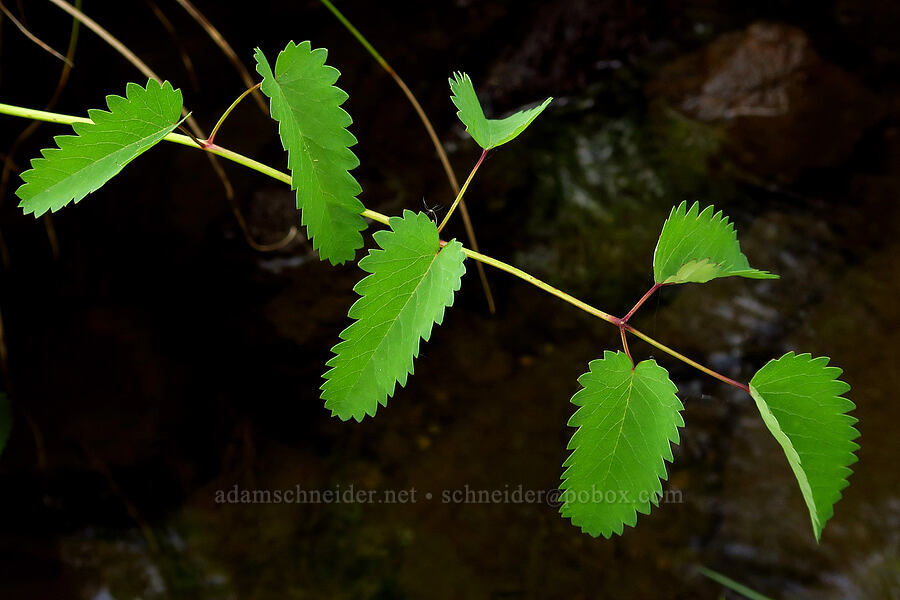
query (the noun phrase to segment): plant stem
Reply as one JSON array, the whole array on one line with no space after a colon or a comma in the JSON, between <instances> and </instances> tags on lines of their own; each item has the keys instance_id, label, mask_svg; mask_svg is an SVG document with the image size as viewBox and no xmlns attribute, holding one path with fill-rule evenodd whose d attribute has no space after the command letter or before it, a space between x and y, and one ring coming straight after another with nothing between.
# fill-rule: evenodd
<instances>
[{"instance_id":1,"label":"plant stem","mask_svg":"<svg viewBox=\"0 0 900 600\"><path fill-rule=\"evenodd\" d=\"M710 376L744 391L749 394L749 386L721 374L679 353L629 325L625 324L623 328L637 337L660 350Z\"/></svg>"},{"instance_id":2,"label":"plant stem","mask_svg":"<svg viewBox=\"0 0 900 600\"><path fill-rule=\"evenodd\" d=\"M250 74L226 39L198 9L188 0L176 0L185 10L206 32L211 39L222 51L238 72L242 80L247 87L252 86L253 80ZM253 96L263 113L269 115L269 109L261 93L255 92Z\"/></svg>"},{"instance_id":3,"label":"plant stem","mask_svg":"<svg viewBox=\"0 0 900 600\"><path fill-rule=\"evenodd\" d=\"M625 352L634 367L634 363L628 346L626 334L624 327L619 327L622 344Z\"/></svg>"},{"instance_id":4,"label":"plant stem","mask_svg":"<svg viewBox=\"0 0 900 600\"><path fill-rule=\"evenodd\" d=\"M438 232L441 232L456 208L461 201L469 185L488 152L488 150L483 150L481 155L456 197L454 201L438 228Z\"/></svg>"},{"instance_id":5,"label":"plant stem","mask_svg":"<svg viewBox=\"0 0 900 600\"><path fill-rule=\"evenodd\" d=\"M627 332L632 334L658 349L712 377L749 393L749 386L734 380L696 362L659 342L629 325L621 319L594 307L562 291L507 263L464 247L463 252L467 257L511 274L568 303ZM170 134L163 140L199 149L240 164L289 185L292 181L290 175L245 156L213 144L205 147L198 146L188 135ZM71 124L77 122L91 122L90 119L26 108L0 103L0 113L20 117L63 124ZM389 226L389 217L381 213L367 209L360 213L365 217ZM462 194L484 157L485 150L462 189Z\"/></svg>"},{"instance_id":6,"label":"plant stem","mask_svg":"<svg viewBox=\"0 0 900 600\"><path fill-rule=\"evenodd\" d=\"M513 266L486 255L464 248L464 253L470 258L511 274L535 286L548 293L557 297L598 318L618 326L618 318L596 308L552 286Z\"/></svg>"},{"instance_id":7,"label":"plant stem","mask_svg":"<svg viewBox=\"0 0 900 600\"><path fill-rule=\"evenodd\" d=\"M329 0L320 0L323 5L331 12L348 31L370 54L395 82L409 101L426 130L443 168L454 195L459 195L460 187L443 146L440 141L429 118L413 93L402 79L391 66L375 49L368 41ZM459 207L470 246L474 251L479 251L479 247L470 216L465 201L461 201ZM486 298L490 313L495 314L496 308L492 293L482 264L477 262L477 269ZM177 0L182 2L187 0Z\"/></svg>"},{"instance_id":8,"label":"plant stem","mask_svg":"<svg viewBox=\"0 0 900 600\"><path fill-rule=\"evenodd\" d=\"M655 283L644 295L631 309L621 320L623 325L629 321L629 320L634 314L661 286L663 285L659 283Z\"/></svg>"},{"instance_id":9,"label":"plant stem","mask_svg":"<svg viewBox=\"0 0 900 600\"><path fill-rule=\"evenodd\" d=\"M206 145L210 145L214 143L214 139L216 134L228 116L246 96L253 92L257 89L261 87L262 82L258 82L253 86L246 90L228 107L214 127L205 143Z\"/></svg>"}]
</instances>

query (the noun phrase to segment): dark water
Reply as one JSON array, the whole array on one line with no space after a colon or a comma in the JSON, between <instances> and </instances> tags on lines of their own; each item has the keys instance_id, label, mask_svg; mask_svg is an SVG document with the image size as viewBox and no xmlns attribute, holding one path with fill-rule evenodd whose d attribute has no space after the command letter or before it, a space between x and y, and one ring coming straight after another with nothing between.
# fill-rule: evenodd
<instances>
[{"instance_id":1,"label":"dark water","mask_svg":"<svg viewBox=\"0 0 900 600\"><path fill-rule=\"evenodd\" d=\"M619 538L596 540L579 533L546 501L516 502L516 493L546 494L559 484L576 381L590 360L619 345L616 330L502 273L489 272L499 314L489 316L472 264L455 305L424 349L409 384L373 419L357 425L329 418L317 397L321 373L346 319L358 268L321 265L300 242L281 252L260 255L246 246L203 156L186 148L155 149L95 195L53 217L62 250L54 262L41 224L18 215L8 194L0 212L12 260L0 288L17 422L0 465L0 592L4 598L660 598L716 598L722 590L695 573L698 563L718 570L776 598L895 598L900 590L900 509L895 390L899 388L900 139L896 77L900 52L892 43L889 5L766 3L752 9L724 10L699 2L620 6L604 3L554 5L457 2L390 9L350 2L344 7L420 95L462 176L478 155L455 121L443 80L453 68L470 71L494 115L550 94L560 98L521 138L490 157L467 195L484 250L615 314L623 314L648 286L655 238L671 206L685 199L713 203L734 219L750 264L782 275L772 282L726 280L665 290L635 317L636 326L731 377L746 380L768 360L792 349L831 356L851 387L861 434L859 462L820 544L813 539L806 508L785 460L748 397L634 341L634 354L658 359L679 386L686 422L666 487L677 494ZM810 167L799 157L776 174L740 160L720 128L692 120L651 90L661 66L759 17L800 25L827 62L850 73L882 101L882 109L837 164ZM271 55L290 38L328 47L350 97L365 204L386 213L450 203L449 191L415 116L391 82L315 2L291 7L257 2L256 11L200 4L247 60L255 44ZM147 9L88 5L162 73L172 73L201 122L212 123L242 87L219 54L175 7L165 5L197 67L201 91L193 91L172 46ZM129 67L86 33L60 111L81 114L135 76ZM0 99L37 107L50 95L59 66L4 27ZM227 169L255 234L268 243L293 223L292 198L279 185L235 166ZM284 163L274 129L249 102L230 121L218 141L276 166ZM372 491L372 502L216 503L236 489ZM63 48L69 24L48 9L27 7L31 22ZM468 492L497 491L511 502L456 502ZM44 126L16 160L34 155L56 130ZM22 125L4 117L0 124L5 148Z\"/></svg>"}]
</instances>

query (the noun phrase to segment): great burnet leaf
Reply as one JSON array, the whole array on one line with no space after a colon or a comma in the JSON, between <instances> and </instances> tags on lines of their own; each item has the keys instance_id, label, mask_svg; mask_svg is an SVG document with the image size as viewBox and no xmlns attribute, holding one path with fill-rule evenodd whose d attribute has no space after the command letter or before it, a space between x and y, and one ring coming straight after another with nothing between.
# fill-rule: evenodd
<instances>
[{"instance_id":1,"label":"great burnet leaf","mask_svg":"<svg viewBox=\"0 0 900 600\"><path fill-rule=\"evenodd\" d=\"M0 391L0 454L2 454L12 428L12 411L8 396L4 393Z\"/></svg>"},{"instance_id":2,"label":"great burnet leaf","mask_svg":"<svg viewBox=\"0 0 900 600\"><path fill-rule=\"evenodd\" d=\"M624 525L635 526L638 512L648 514L652 504L657 506L662 493L661 479L667 478L664 460L672 461L671 443L679 443L678 427L684 426L680 413L683 408L666 370L652 360L641 361L635 368L626 353L606 351L603 358L590 362L590 370L577 380L584 387L573 396L571 402L579 407L567 424L578 428L567 446L572 452L564 463L561 514L591 536L621 534Z\"/></svg>"},{"instance_id":3,"label":"great burnet leaf","mask_svg":"<svg viewBox=\"0 0 900 600\"><path fill-rule=\"evenodd\" d=\"M363 190L349 171L360 165L358 159L350 149L357 141L347 128L353 120L341 106L349 97L346 93L333 85L340 75L338 70L325 64L328 52L323 48L312 50L309 41L297 45L291 41L277 57L274 73L260 49L256 50L257 71L263 78L261 89L270 99L272 116L279 124L279 132L283 146L288 153L288 164L292 177L292 188L297 190L297 205L301 212L301 221L321 258L337 264L354 258L363 241L360 231L366 227L362 214L364 207L356 197Z\"/></svg>"},{"instance_id":4,"label":"great burnet leaf","mask_svg":"<svg viewBox=\"0 0 900 600\"><path fill-rule=\"evenodd\" d=\"M858 421L847 413L856 407L850 400L842 397L851 387L838 379L842 372L838 367L828 367L829 357L812 358L810 354L796 355L790 351L779 359L771 361L756 373L750 383L750 392L767 427L781 446L795 475L809 510L815 536L818 541L825 524L833 515L833 506L841 497L841 491L848 485L847 477L853 472L847 467L857 461L854 452L859 446L853 441L859 435L853 425Z\"/></svg>"},{"instance_id":5,"label":"great burnet leaf","mask_svg":"<svg viewBox=\"0 0 900 600\"><path fill-rule=\"evenodd\" d=\"M484 113L475 91L471 80L466 73L456 73L449 81L452 93L451 100L458 109L458 117L466 125L466 129L477 143L485 150L489 150L512 140L525 130L531 123L552 101L552 97L547 99L540 105L528 110L521 111L503 119L487 119Z\"/></svg>"},{"instance_id":6,"label":"great burnet leaf","mask_svg":"<svg viewBox=\"0 0 900 600\"><path fill-rule=\"evenodd\" d=\"M700 211L696 202L688 209L685 201L672 210L662 229L655 252L653 264L655 281L659 284L674 284L691 282L704 283L715 278L734 276L758 279L778 279L777 275L751 268L746 257L741 251L733 224L720 212L714 212L712 205Z\"/></svg>"},{"instance_id":7,"label":"great burnet leaf","mask_svg":"<svg viewBox=\"0 0 900 600\"><path fill-rule=\"evenodd\" d=\"M404 210L403 217L390 218L390 229L376 232L373 237L381 249L372 250L359 263L359 267L370 274L353 288L361 296L350 309L348 316L357 320L341 333L342 341L333 348L335 355L327 364L332 368L323 376L326 380L321 389L326 408L343 420L354 418L360 422L365 415L374 416L378 404L386 406L387 398L392 396L397 382L403 386L413 369L413 359L418 356L420 339L428 340L434 323L440 324L446 307L451 306L465 268L463 262L465 257L460 242L452 241L441 248L436 225L424 214Z\"/></svg>"},{"instance_id":8,"label":"great burnet leaf","mask_svg":"<svg viewBox=\"0 0 900 600\"><path fill-rule=\"evenodd\" d=\"M49 210L55 211L72 201L77 202L100 187L121 171L126 164L159 142L181 122L182 94L167 82L162 84L150 79L145 87L132 83L126 85L126 98L114 95L106 96L109 112L92 108L88 113L91 123L74 123L73 128L77 135L61 135L54 138L58 148L42 149L42 157L31 161L32 168L22 173L21 178L26 182L15 191L21 200L20 205L26 214L34 213L37 217Z\"/></svg>"}]
</instances>

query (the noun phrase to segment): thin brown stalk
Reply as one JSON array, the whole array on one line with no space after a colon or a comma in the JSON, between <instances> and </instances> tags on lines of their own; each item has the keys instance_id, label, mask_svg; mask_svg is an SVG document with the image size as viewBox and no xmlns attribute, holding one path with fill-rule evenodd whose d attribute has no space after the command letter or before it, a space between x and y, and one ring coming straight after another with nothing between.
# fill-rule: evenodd
<instances>
[{"instance_id":1,"label":"thin brown stalk","mask_svg":"<svg viewBox=\"0 0 900 600\"><path fill-rule=\"evenodd\" d=\"M196 91L199 91L199 84L195 69L191 58L180 38L174 25L167 16L153 0L145 0L145 1L160 23L166 30L173 42L177 47L180 56L185 69L191 81L192 88Z\"/></svg>"},{"instance_id":2,"label":"thin brown stalk","mask_svg":"<svg viewBox=\"0 0 900 600\"><path fill-rule=\"evenodd\" d=\"M145 76L161 83L161 78L154 72L129 49L113 35L88 16L64 0L47 0L79 20L119 53ZM280 243L273 245L260 244L253 239L247 226L245 218L237 218L238 224L247 243L254 249L263 251L276 250L284 247L296 237L296 227L292 228ZM214 155L207 153L207 157L215 172L222 184L228 201L234 214L238 216L241 212L234 194L233 188L223 168ZM185 107L182 113L187 115L185 122L193 132L195 137L201 139L206 139L206 135L195 119L189 115Z\"/></svg>"},{"instance_id":3,"label":"thin brown stalk","mask_svg":"<svg viewBox=\"0 0 900 600\"><path fill-rule=\"evenodd\" d=\"M73 18L68 47L63 66L52 96L43 109L50 112L58 102L67 83L74 64L73 59L77 47L80 27L79 19ZM0 173L0 205L5 197L8 186L10 174L18 169L13 162L13 158L22 144L40 127L40 121L32 121L17 137L8 153L4 158L2 173ZM51 215L47 213L43 221L53 255L55 260L59 258L59 245ZM0 236L0 255L4 268L8 268L11 261L9 250L1 233ZM80 8L82 0L76 0L76 7Z\"/></svg>"},{"instance_id":4,"label":"thin brown stalk","mask_svg":"<svg viewBox=\"0 0 900 600\"><path fill-rule=\"evenodd\" d=\"M256 83L231 46L224 37L212 23L188 0L176 0L195 21L205 30L207 34L220 49L236 70L247 88L252 87ZM265 115L269 115L269 110L264 98L260 91L254 91L253 96L259 107Z\"/></svg>"},{"instance_id":5,"label":"thin brown stalk","mask_svg":"<svg viewBox=\"0 0 900 600\"><path fill-rule=\"evenodd\" d=\"M413 107L420 120L423 124L438 155L455 197L460 197L460 186L444 149L429 119L415 96L403 80L383 57L377 51L365 37L337 8L330 0L319 0L321 2L394 80ZM479 248L472 223L465 202L461 201L458 206L462 216L466 233L470 246L477 252ZM495 304L483 265L477 263L477 268L491 315L496 312Z\"/></svg>"},{"instance_id":6,"label":"thin brown stalk","mask_svg":"<svg viewBox=\"0 0 900 600\"><path fill-rule=\"evenodd\" d=\"M0 9L27 38L38 46L58 59L69 64L69 60L35 35L21 22L14 15L1 1L0 4Z\"/></svg>"}]
</instances>

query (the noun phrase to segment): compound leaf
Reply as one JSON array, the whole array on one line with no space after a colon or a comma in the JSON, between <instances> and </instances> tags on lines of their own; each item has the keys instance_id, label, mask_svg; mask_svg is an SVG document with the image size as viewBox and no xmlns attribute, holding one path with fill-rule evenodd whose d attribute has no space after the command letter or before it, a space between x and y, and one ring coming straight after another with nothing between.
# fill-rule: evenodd
<instances>
[{"instance_id":1,"label":"compound leaf","mask_svg":"<svg viewBox=\"0 0 900 600\"><path fill-rule=\"evenodd\" d=\"M486 119L471 80L466 73L454 73L453 78L449 79L452 94L451 100L458 109L458 117L466 125L466 129L477 143L486 151L511 141L526 129L531 123L552 101L552 97L545 100L542 104L531 109L521 111L503 119Z\"/></svg>"},{"instance_id":2,"label":"compound leaf","mask_svg":"<svg viewBox=\"0 0 900 600\"><path fill-rule=\"evenodd\" d=\"M261 89L270 99L272 117L278 122L281 141L288 154L288 164L292 177L292 189L297 190L297 206L301 211L301 221L320 257L336 264L352 259L364 243L360 232L366 225L362 215L364 207L356 197L363 190L349 171L360 165L358 159L350 149L358 140L346 129L352 122L351 116L340 106L349 98L346 93L333 85L340 75L338 70L325 64L328 52L323 48L312 50L310 42L306 41L298 45L291 41L277 57L274 73L261 50L256 49L257 72L263 77Z\"/></svg>"},{"instance_id":3,"label":"compound leaf","mask_svg":"<svg viewBox=\"0 0 900 600\"><path fill-rule=\"evenodd\" d=\"M2 454L12 428L12 410L8 396L4 393L0 391L0 454Z\"/></svg>"},{"instance_id":4,"label":"compound leaf","mask_svg":"<svg viewBox=\"0 0 900 600\"><path fill-rule=\"evenodd\" d=\"M332 413L343 420L354 419L361 421L366 414L373 417L379 404L386 406L388 397L392 397L397 382L404 387L409 373L413 373L413 359L418 356L420 339L428 341L434 323L441 324L446 306L451 306L465 270L462 244L453 240L441 248L436 225L423 213L416 214L406 210L401 217L391 217L389 230L376 231L374 238L381 250L373 249L359 263L359 267L370 274L353 288L361 296L349 310L348 316L356 320L340 334L342 341L333 348L335 355L326 364L332 368L325 373L321 396Z\"/></svg>"},{"instance_id":5,"label":"compound leaf","mask_svg":"<svg viewBox=\"0 0 900 600\"><path fill-rule=\"evenodd\" d=\"M53 138L58 147L41 150L42 157L31 160L32 168L22 173L21 178L26 182L15 191L21 201L19 205L26 214L33 213L37 217L49 210L56 211L72 201L77 202L103 185L122 170L125 165L159 142L175 129L181 121L182 95L167 82L162 84L150 79L145 87L130 82L126 87L126 97L111 95L106 98L109 112L97 109L90 110L88 114L91 121L72 124L76 135L61 135Z\"/></svg>"},{"instance_id":6,"label":"compound leaf","mask_svg":"<svg viewBox=\"0 0 900 600\"><path fill-rule=\"evenodd\" d=\"M833 506L841 497L841 492L848 484L847 478L853 472L847 467L857 461L854 451L860 447L853 441L860 435L853 426L858 421L847 413L855 408L853 402L841 396L851 387L838 379L842 372L838 367L828 367L829 357L812 358L810 354L796 355L791 351L777 360L772 360L756 373L750 383L750 392L768 429L782 447L799 485L810 514L813 529L817 542L826 523L833 515Z\"/></svg>"},{"instance_id":7,"label":"compound leaf","mask_svg":"<svg viewBox=\"0 0 900 600\"><path fill-rule=\"evenodd\" d=\"M606 351L603 358L591 362L589 371L577 380L583 387L570 401L579 407L567 424L578 428L566 448L573 451L564 463L561 514L591 536L621 534L624 525L635 526L638 512L648 515L652 504L657 507L662 493L661 479L667 478L664 460L673 461L670 443L679 443L678 428L684 425L680 412L683 408L666 370L652 360L641 361L635 368L626 353Z\"/></svg>"},{"instance_id":8,"label":"compound leaf","mask_svg":"<svg viewBox=\"0 0 900 600\"><path fill-rule=\"evenodd\" d=\"M688 209L685 201L678 206L673 208L662 229L654 255L653 265L655 281L659 284L704 283L716 278L734 276L757 279L775 279L777 275L751 268L746 257L741 251L733 224L720 211L716 213L711 205L701 212L697 201Z\"/></svg>"}]
</instances>

